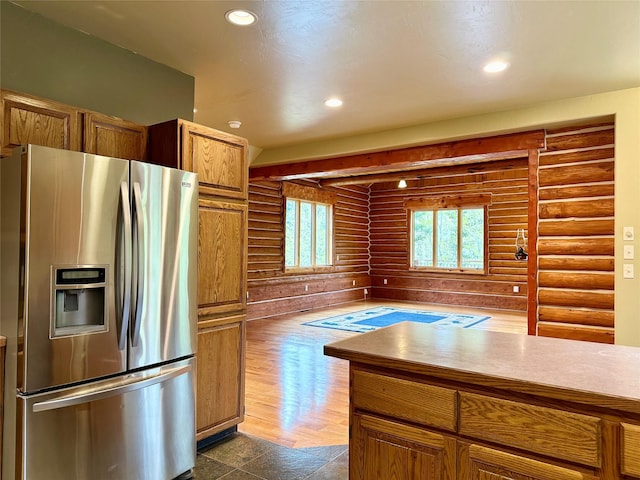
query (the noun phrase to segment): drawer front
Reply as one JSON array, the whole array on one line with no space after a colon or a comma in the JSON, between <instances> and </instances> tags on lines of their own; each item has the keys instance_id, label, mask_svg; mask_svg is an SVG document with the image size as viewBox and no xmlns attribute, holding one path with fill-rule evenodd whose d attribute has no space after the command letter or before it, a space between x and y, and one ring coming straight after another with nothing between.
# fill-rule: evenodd
<instances>
[{"instance_id":1,"label":"drawer front","mask_svg":"<svg viewBox=\"0 0 640 480\"><path fill-rule=\"evenodd\" d=\"M511 401L474 394L460 392L459 433L479 439L524 449L529 451L595 467L599 467L601 463L601 422L599 418Z\"/></svg>"},{"instance_id":2,"label":"drawer front","mask_svg":"<svg viewBox=\"0 0 640 480\"><path fill-rule=\"evenodd\" d=\"M357 370L352 370L352 401L355 408L390 416L425 425L455 431L456 427L456 391L449 389Z\"/></svg>"},{"instance_id":3,"label":"drawer front","mask_svg":"<svg viewBox=\"0 0 640 480\"><path fill-rule=\"evenodd\" d=\"M621 425L622 431L622 464L621 469L623 474L630 475L640 478L640 425L623 424Z\"/></svg>"}]
</instances>

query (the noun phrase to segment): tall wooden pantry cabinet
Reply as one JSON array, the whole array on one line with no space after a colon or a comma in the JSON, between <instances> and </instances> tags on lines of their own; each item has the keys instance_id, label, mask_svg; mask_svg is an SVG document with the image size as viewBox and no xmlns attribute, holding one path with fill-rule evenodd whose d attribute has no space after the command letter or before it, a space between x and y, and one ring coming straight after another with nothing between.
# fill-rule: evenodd
<instances>
[{"instance_id":1,"label":"tall wooden pantry cabinet","mask_svg":"<svg viewBox=\"0 0 640 480\"><path fill-rule=\"evenodd\" d=\"M244 373L246 312L247 253L248 143L246 139L184 120L178 119L149 127L149 158L151 162L199 173L200 194L199 206L198 279L198 336L196 408L197 441L239 424L244 417Z\"/></svg>"}]
</instances>

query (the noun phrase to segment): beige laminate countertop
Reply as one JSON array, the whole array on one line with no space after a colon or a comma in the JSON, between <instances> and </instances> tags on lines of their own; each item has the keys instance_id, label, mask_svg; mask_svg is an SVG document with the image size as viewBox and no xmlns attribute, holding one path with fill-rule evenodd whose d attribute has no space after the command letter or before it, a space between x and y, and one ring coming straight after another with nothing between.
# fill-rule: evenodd
<instances>
[{"instance_id":1,"label":"beige laminate countertop","mask_svg":"<svg viewBox=\"0 0 640 480\"><path fill-rule=\"evenodd\" d=\"M640 348L459 328L434 326L412 322L405 322L325 345L325 354L354 362L484 386L572 401L580 403L640 413Z\"/></svg>"}]
</instances>

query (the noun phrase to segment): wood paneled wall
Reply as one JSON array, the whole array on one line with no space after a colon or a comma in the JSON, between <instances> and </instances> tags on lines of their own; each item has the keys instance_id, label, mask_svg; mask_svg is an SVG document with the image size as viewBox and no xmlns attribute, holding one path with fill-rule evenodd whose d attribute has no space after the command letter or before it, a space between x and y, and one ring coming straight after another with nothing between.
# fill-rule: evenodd
<instances>
[{"instance_id":1,"label":"wood paneled wall","mask_svg":"<svg viewBox=\"0 0 640 480\"><path fill-rule=\"evenodd\" d=\"M334 216L335 243L334 248L334 267L329 271L320 271L313 274L293 275L284 272L284 248L283 217L284 207L281 182L267 181L249 181L249 245L248 268L248 319L262 318L285 313L294 312L347 302L366 298L363 290L370 289L369 270L369 191L367 187L359 186L337 187L330 189L337 194ZM312 182L299 182L304 185L315 186Z\"/></svg>"},{"instance_id":2,"label":"wood paneled wall","mask_svg":"<svg viewBox=\"0 0 640 480\"><path fill-rule=\"evenodd\" d=\"M515 260L515 240L517 228L527 228L528 194L528 171L526 158L505 160L465 166L433 169L433 175L419 180L409 180L407 189L397 189L397 183L382 183L371 186L370 212L371 234L371 271L372 291L374 298L380 298L525 311L527 303L527 262ZM404 204L405 199L428 195L453 195L463 193L489 193L492 198L489 208L488 250L488 275L438 273L413 271L409 270L409 259L408 216ZM518 286L519 292L513 293L513 286Z\"/></svg>"},{"instance_id":3,"label":"wood paneled wall","mask_svg":"<svg viewBox=\"0 0 640 480\"><path fill-rule=\"evenodd\" d=\"M547 148L539 156L538 261L538 335L613 343L614 337L614 124L604 124L547 131Z\"/></svg>"}]
</instances>

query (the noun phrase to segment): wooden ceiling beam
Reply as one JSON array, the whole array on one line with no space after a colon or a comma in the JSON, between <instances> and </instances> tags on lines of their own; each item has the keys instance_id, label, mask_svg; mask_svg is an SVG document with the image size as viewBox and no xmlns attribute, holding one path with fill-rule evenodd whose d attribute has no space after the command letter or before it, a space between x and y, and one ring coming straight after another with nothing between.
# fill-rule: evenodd
<instances>
[{"instance_id":1,"label":"wooden ceiling beam","mask_svg":"<svg viewBox=\"0 0 640 480\"><path fill-rule=\"evenodd\" d=\"M530 149L540 149L545 147L545 135L543 129L531 132L510 134L484 138L463 140L430 145L319 160L250 168L250 179L255 180L283 180L332 178L393 172L464 163L474 163L508 157L512 158L522 155L527 155Z\"/></svg>"},{"instance_id":2,"label":"wooden ceiling beam","mask_svg":"<svg viewBox=\"0 0 640 480\"><path fill-rule=\"evenodd\" d=\"M451 163L418 170L392 172L380 174L353 176L331 179L324 179L317 182L321 187L335 186L341 186L361 184L370 184L399 181L402 178L408 181L416 179L446 177L510 170L517 168L522 168L523 164L526 166L526 161L522 154L518 154L515 158L501 159L497 160L491 159L481 162L476 161L467 163Z\"/></svg>"}]
</instances>

